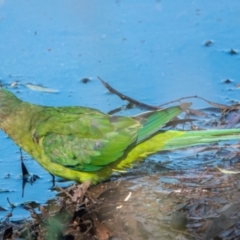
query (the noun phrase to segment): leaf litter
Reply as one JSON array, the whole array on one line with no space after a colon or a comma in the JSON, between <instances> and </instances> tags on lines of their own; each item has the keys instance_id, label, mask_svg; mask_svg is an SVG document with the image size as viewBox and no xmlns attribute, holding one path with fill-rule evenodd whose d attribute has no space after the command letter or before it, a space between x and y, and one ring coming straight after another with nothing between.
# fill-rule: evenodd
<instances>
[{"instance_id":1,"label":"leaf litter","mask_svg":"<svg viewBox=\"0 0 240 240\"><path fill-rule=\"evenodd\" d=\"M15 211L7 212L5 217L0 220L0 238L5 239L25 239L29 240L56 239L97 239L102 240L115 239L119 240L138 239L220 239L240 239L240 190L240 184L239 173L240 165L238 161L240 153L239 148L239 143L218 144L200 147L194 147L192 154L186 156L186 151L179 155L182 162L177 165L175 159L166 152L167 158L166 164L160 164L150 160L146 160L142 167L138 166L120 176L113 176L111 180L91 187L89 181L82 184L74 184L67 188L54 187L58 193L55 199L50 199L45 205L34 205L26 204L25 208L30 212L30 218L17 221L10 221ZM195 120L188 118L184 121L176 118L169 127L176 127L179 123L183 124L185 129L199 129L236 127L239 123L239 105L229 106L215 103L193 95L194 98L199 98L205 101L210 105L211 109L197 110L193 109L188 112ZM198 168L179 168L186 159L194 162L194 157L199 158L201 163ZM131 102L132 98L123 97L135 106L150 108L153 106L138 104L138 101ZM177 102L191 97L187 97L170 102ZM106 83L106 87L113 88Z\"/></svg>"}]
</instances>

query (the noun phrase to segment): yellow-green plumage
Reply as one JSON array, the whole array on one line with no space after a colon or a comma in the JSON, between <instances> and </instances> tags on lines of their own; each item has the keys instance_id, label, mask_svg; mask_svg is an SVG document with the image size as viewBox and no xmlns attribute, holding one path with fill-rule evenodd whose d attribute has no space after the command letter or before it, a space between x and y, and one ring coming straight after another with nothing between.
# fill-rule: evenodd
<instances>
[{"instance_id":1,"label":"yellow-green plumage","mask_svg":"<svg viewBox=\"0 0 240 240\"><path fill-rule=\"evenodd\" d=\"M109 178L113 171L119 171L126 168L131 167L133 163L142 159L149 155L161 150L168 150L200 144L204 144L214 142L221 140L236 139L240 138L240 129L233 129L206 131L159 131L163 126L171 120L189 107L188 103L158 111L144 113L133 117L111 116L94 109L81 107L46 107L23 102L7 90L0 88L0 128L18 145L36 160L47 170L54 175L80 182L87 180L91 180L93 184Z\"/></svg>"}]
</instances>

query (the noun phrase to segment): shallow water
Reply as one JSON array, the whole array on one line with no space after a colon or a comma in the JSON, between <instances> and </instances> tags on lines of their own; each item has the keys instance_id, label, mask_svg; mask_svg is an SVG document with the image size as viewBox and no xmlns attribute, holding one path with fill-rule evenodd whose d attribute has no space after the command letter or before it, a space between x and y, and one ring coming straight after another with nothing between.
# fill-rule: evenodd
<instances>
[{"instance_id":1,"label":"shallow water","mask_svg":"<svg viewBox=\"0 0 240 240\"><path fill-rule=\"evenodd\" d=\"M199 95L212 101L229 104L233 101L238 101L239 90L235 85L240 83L239 60L239 54L230 54L231 49L238 51L240 47L239 37L240 31L239 1L221 1L217 3L206 1L181 1L177 3L173 1L117 1L73 0L52 1L0 0L0 81L19 97L23 99L37 104L58 106L79 105L97 108L105 112L120 106L125 103L117 97L108 93L98 80L98 75L118 90L134 98L152 105L156 105L186 96ZM33 186L27 185L24 198L21 197L21 181L20 156L18 147L1 132L0 137L0 166L2 170L0 176L0 187L3 191L0 200L0 206L10 210L7 197L11 202L17 204L28 201L33 200L43 203L49 198L54 196L54 192L49 190L52 184L50 175L28 156L25 155L27 168L32 173L39 175L40 179ZM40 91L34 91L22 85L28 83L58 90L57 94ZM29 215L27 211L18 206L14 211L15 218ZM205 103L201 101L194 101L194 108L206 107ZM140 110L130 110L120 113L130 115ZM91 82L84 84L80 81L84 78L90 78ZM16 88L11 88L10 83L20 81ZM196 160L191 162L191 167L200 163ZM0 212L0 216L4 216L7 212ZM228 78L231 83L225 83ZM210 46L204 45L209 41ZM10 177L6 178L9 173Z\"/></svg>"}]
</instances>

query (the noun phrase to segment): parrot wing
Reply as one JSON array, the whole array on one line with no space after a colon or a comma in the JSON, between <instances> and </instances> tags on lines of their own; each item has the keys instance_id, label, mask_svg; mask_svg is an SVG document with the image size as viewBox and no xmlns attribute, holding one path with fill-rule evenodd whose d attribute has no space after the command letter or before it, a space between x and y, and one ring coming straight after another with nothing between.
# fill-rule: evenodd
<instances>
[{"instance_id":1,"label":"parrot wing","mask_svg":"<svg viewBox=\"0 0 240 240\"><path fill-rule=\"evenodd\" d=\"M33 117L32 124L33 139L39 143L43 147L45 155L49 157L51 161L72 169L82 171L96 171L117 160L125 154L128 149L143 141L159 130L165 124L174 117L181 113L184 109L180 106L176 106L164 110L160 110L152 112L144 113L134 117L112 116L104 114L97 110L87 108L77 107L46 108Z\"/></svg>"},{"instance_id":2,"label":"parrot wing","mask_svg":"<svg viewBox=\"0 0 240 240\"><path fill-rule=\"evenodd\" d=\"M71 107L70 110L67 106L62 108L54 108L45 109L34 117L32 121L32 129L34 141L36 141L42 145L45 154L50 158L52 162L57 163L76 170L83 171L94 171L98 170L122 156L127 147L136 141L138 130L141 126L139 122L129 117L122 117L110 116L93 109L85 108Z\"/></svg>"}]
</instances>

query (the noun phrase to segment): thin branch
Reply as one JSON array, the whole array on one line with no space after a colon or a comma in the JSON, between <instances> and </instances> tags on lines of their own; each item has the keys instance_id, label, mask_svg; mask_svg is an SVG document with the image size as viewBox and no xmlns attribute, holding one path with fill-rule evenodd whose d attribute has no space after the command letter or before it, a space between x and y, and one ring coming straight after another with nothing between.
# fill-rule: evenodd
<instances>
[{"instance_id":1,"label":"thin branch","mask_svg":"<svg viewBox=\"0 0 240 240\"><path fill-rule=\"evenodd\" d=\"M102 83L110 92L115 94L121 98L122 100L126 100L133 104L137 105L137 106L153 110L156 110L161 109L160 107L149 105L142 102L136 100L121 93L112 87L102 79L99 77L98 77L99 79Z\"/></svg>"},{"instance_id":2,"label":"thin branch","mask_svg":"<svg viewBox=\"0 0 240 240\"><path fill-rule=\"evenodd\" d=\"M99 77L98 77L99 79L102 83L110 92L115 94L121 98L122 100L126 100L133 104L137 105L137 106L149 109L154 110L162 109L163 106L167 105L187 99L191 98L195 98L200 99L206 102L210 105L214 107L225 111L228 110L232 110L240 108L240 104L237 104L233 106L230 106L213 102L206 99L202 97L196 95L184 97L171 101L168 102L157 106L150 105L143 102L138 101L132 98L121 93L112 87L102 79Z\"/></svg>"}]
</instances>

